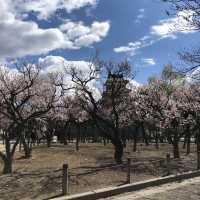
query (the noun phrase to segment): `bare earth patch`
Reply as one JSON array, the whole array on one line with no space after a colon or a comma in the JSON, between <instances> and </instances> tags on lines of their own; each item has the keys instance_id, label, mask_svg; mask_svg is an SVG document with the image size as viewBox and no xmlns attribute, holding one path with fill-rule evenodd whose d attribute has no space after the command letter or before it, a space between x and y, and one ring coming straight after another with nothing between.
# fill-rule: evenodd
<instances>
[{"instance_id":1,"label":"bare earth patch","mask_svg":"<svg viewBox=\"0 0 200 200\"><path fill-rule=\"evenodd\" d=\"M113 148L111 144L103 146L103 144L89 143L85 144L81 144L79 152L76 152L75 148L75 144L64 145L54 144L50 149L45 146L35 146L33 150L33 155L31 159L22 159L23 152L16 151L14 165L14 173L11 175L0 175L0 199L7 200L17 200L34 199L38 200L50 198L61 194L61 168L64 163L68 163L70 171L70 192L71 194L94 190L109 186L114 186L124 184L126 180L126 167L122 166L116 166L113 160ZM162 176L166 174L166 166L165 159L166 153L171 152L171 146L163 144L158 151L155 149L154 145L147 146L139 145L137 153L130 153L132 160L131 176L132 182L140 181ZM196 168L196 157L193 146L190 156L185 157L185 150L181 149L182 159L171 161L171 172L174 173L192 170ZM127 152L131 152L132 145L129 145L125 151L124 161L126 161ZM2 171L3 166L0 160L0 170Z\"/></svg>"}]
</instances>

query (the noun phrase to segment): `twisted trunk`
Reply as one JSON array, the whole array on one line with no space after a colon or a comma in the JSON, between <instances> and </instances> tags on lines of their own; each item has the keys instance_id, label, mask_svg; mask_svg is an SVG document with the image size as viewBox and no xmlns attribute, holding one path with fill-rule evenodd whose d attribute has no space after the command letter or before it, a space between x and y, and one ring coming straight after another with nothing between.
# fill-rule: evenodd
<instances>
[{"instance_id":1,"label":"twisted trunk","mask_svg":"<svg viewBox=\"0 0 200 200\"><path fill-rule=\"evenodd\" d=\"M2 160L4 164L3 169L3 174L8 174L12 173L13 155L14 157L15 150L19 142L19 139L16 140L12 147L11 148L10 138L9 136L5 136L4 138L5 144L5 153L0 152L0 157Z\"/></svg>"},{"instance_id":2,"label":"twisted trunk","mask_svg":"<svg viewBox=\"0 0 200 200\"><path fill-rule=\"evenodd\" d=\"M5 157L7 158L3 159L4 163L3 172L3 174L8 174L12 173L12 158L10 157Z\"/></svg>"}]
</instances>

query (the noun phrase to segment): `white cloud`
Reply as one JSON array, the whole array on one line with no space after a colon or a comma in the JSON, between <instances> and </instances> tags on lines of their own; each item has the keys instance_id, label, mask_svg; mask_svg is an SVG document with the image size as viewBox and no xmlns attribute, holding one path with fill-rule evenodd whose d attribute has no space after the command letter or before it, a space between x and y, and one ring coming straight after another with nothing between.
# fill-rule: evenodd
<instances>
[{"instance_id":1,"label":"white cloud","mask_svg":"<svg viewBox=\"0 0 200 200\"><path fill-rule=\"evenodd\" d=\"M64 38L62 32L57 29L43 29L39 28L37 24L33 22L29 22L20 20L21 19L16 19L14 13L10 12L8 4L4 0L0 0L0 45L0 58L8 57L21 56L31 54L36 54L45 53L52 50L62 46L64 42Z\"/></svg>"},{"instance_id":2,"label":"white cloud","mask_svg":"<svg viewBox=\"0 0 200 200\"><path fill-rule=\"evenodd\" d=\"M137 15L135 20L133 21L136 23L140 23L143 18L145 17L144 13L145 9L139 9L139 14Z\"/></svg>"},{"instance_id":3,"label":"white cloud","mask_svg":"<svg viewBox=\"0 0 200 200\"><path fill-rule=\"evenodd\" d=\"M151 45L161 39L157 38L159 39L156 39L156 40L151 37L147 36L145 36L141 38L137 41L128 43L128 45L127 46L123 46L115 48L114 47L114 52L119 53L125 53L131 56L133 56L137 54L139 50L146 47Z\"/></svg>"},{"instance_id":4,"label":"white cloud","mask_svg":"<svg viewBox=\"0 0 200 200\"><path fill-rule=\"evenodd\" d=\"M56 72L64 72L64 69L71 69L69 68L74 67L78 69L76 70L81 70L83 74L85 74L89 73L89 67L91 63L82 60L80 61L73 61L67 60L63 57L59 56L47 56L43 58L39 58L38 64L40 65L43 70L43 72L47 73Z\"/></svg>"},{"instance_id":5,"label":"white cloud","mask_svg":"<svg viewBox=\"0 0 200 200\"><path fill-rule=\"evenodd\" d=\"M187 10L183 11L180 11L177 15L176 17L168 19L162 20L160 21L158 25L155 25L151 27L151 34L154 35L165 38L168 37L176 38L176 34L179 33L184 33L186 34L195 32L194 27L191 23L193 16L193 11Z\"/></svg>"},{"instance_id":6,"label":"white cloud","mask_svg":"<svg viewBox=\"0 0 200 200\"><path fill-rule=\"evenodd\" d=\"M70 70L71 68L75 68L78 72L80 72L82 76L82 78L87 77L90 71L90 67L94 68L95 66L90 63L86 61L82 60L79 61L67 60L63 57L59 56L47 56L43 58L39 58L38 63L41 68L43 73L54 73L58 72L63 73L66 71L70 73L71 72L67 70ZM65 80L67 84L72 84L70 75L68 74L65 75Z\"/></svg>"},{"instance_id":7,"label":"white cloud","mask_svg":"<svg viewBox=\"0 0 200 200\"><path fill-rule=\"evenodd\" d=\"M39 54L46 53L50 51L61 47L65 44L66 48L73 48L73 44L69 41L65 41L62 32L57 29L40 29L35 22L25 22L18 20L14 20L11 22L0 23L0 45L1 43L0 50L0 57L17 57L27 55L34 55Z\"/></svg>"},{"instance_id":8,"label":"white cloud","mask_svg":"<svg viewBox=\"0 0 200 200\"><path fill-rule=\"evenodd\" d=\"M91 45L96 42L100 42L108 33L111 24L107 21L103 22L93 22L91 26L87 26L82 23L84 22L74 22L68 21L66 22L58 28L51 28L45 29L39 28L35 22L31 21L24 21L16 16L11 10L7 1L0 0L0 50L0 60L7 58L11 58L20 57L28 55L35 55L44 54L56 49L79 49L79 48Z\"/></svg>"},{"instance_id":9,"label":"white cloud","mask_svg":"<svg viewBox=\"0 0 200 200\"><path fill-rule=\"evenodd\" d=\"M65 33L66 37L70 39L71 40L73 40L80 36L88 34L90 32L90 28L85 26L84 26L83 22L79 22L75 23L71 21L67 21L60 26L60 30Z\"/></svg>"},{"instance_id":10,"label":"white cloud","mask_svg":"<svg viewBox=\"0 0 200 200\"><path fill-rule=\"evenodd\" d=\"M99 36L100 37L105 37L107 34L109 30L110 25L109 21L105 21L107 22L98 23L100 22L94 22L92 25L91 29L91 33Z\"/></svg>"},{"instance_id":11,"label":"white cloud","mask_svg":"<svg viewBox=\"0 0 200 200\"><path fill-rule=\"evenodd\" d=\"M9 4L9 5L16 14L19 15L33 11L36 13L39 19L46 19L53 15L59 9L63 9L70 13L74 10L79 9L86 6L94 6L97 4L97 0L6 0Z\"/></svg>"},{"instance_id":12,"label":"white cloud","mask_svg":"<svg viewBox=\"0 0 200 200\"><path fill-rule=\"evenodd\" d=\"M108 33L110 26L110 25L109 21L101 22L93 22L91 26L91 27L86 26L81 22L76 23L69 21L68 21L59 27L64 32L66 37L71 40L73 40L73 43L75 47L79 48L83 46L89 46L94 43L97 42L101 41Z\"/></svg>"},{"instance_id":13,"label":"white cloud","mask_svg":"<svg viewBox=\"0 0 200 200\"><path fill-rule=\"evenodd\" d=\"M170 37L175 38L175 36L173 32L173 29L175 25L174 23L174 19L167 19L165 20L161 20L159 23L159 25L153 25L151 28L151 33L152 35L156 35L160 37L165 38Z\"/></svg>"},{"instance_id":14,"label":"white cloud","mask_svg":"<svg viewBox=\"0 0 200 200\"><path fill-rule=\"evenodd\" d=\"M66 71L72 68L71 67L75 68L81 75L83 79L85 77L88 77L90 70L90 68L94 68L95 66L91 63L83 60L79 61L75 61L67 60L65 58L58 56L47 56L43 58L40 58L38 62L39 64L42 68L42 72L45 73L52 73L59 72L63 73L66 69ZM99 99L101 95L100 92L100 90L96 87L96 83L95 81L91 81L88 85L88 86L94 94L97 99ZM71 77L69 74L65 74L64 80L68 87L70 87L74 85L75 84L71 81Z\"/></svg>"},{"instance_id":15,"label":"white cloud","mask_svg":"<svg viewBox=\"0 0 200 200\"><path fill-rule=\"evenodd\" d=\"M151 25L149 34L144 36L138 40L137 41L128 43L128 45L118 47L114 48L114 52L119 53L125 53L131 56L133 56L137 54L141 49L152 45L157 42L166 38L176 39L178 33L186 34L195 32L194 28L191 24L192 18L192 11L180 11L177 16L169 19L161 20L160 20L158 24L152 26Z\"/></svg>"},{"instance_id":16,"label":"white cloud","mask_svg":"<svg viewBox=\"0 0 200 200\"><path fill-rule=\"evenodd\" d=\"M149 65L155 65L156 63L154 59L152 58L146 58L142 59L142 62Z\"/></svg>"},{"instance_id":17,"label":"white cloud","mask_svg":"<svg viewBox=\"0 0 200 200\"><path fill-rule=\"evenodd\" d=\"M135 53L135 48L131 47L128 43L128 46L122 46L115 48L114 49L115 52L118 53L128 53L132 55Z\"/></svg>"}]
</instances>

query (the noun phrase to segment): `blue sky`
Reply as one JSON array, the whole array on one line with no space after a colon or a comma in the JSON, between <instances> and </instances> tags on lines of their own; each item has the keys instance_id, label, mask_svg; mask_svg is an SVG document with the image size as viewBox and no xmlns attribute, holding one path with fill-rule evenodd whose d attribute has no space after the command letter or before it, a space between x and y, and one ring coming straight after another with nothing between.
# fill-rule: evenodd
<instances>
[{"instance_id":1,"label":"blue sky","mask_svg":"<svg viewBox=\"0 0 200 200\"><path fill-rule=\"evenodd\" d=\"M0 58L1 62L10 62L14 59L21 60L28 60L34 62L42 62L47 65L53 62L55 69L58 58L69 61L88 60L91 55L98 49L100 53L100 57L106 60L110 60L119 61L127 58L137 72L136 79L139 83L145 83L150 75L158 75L161 71L164 64L172 63L179 66L179 60L177 52L195 47L200 41L199 33L187 30L182 33L178 28L174 29L177 19L180 25L186 27L189 25L180 17L185 15L179 12L179 17L175 16L167 16L165 11L169 9L169 4L164 3L160 0L69 0L65 1L61 0L38 0L36 4L34 0L10 0L6 1L0 0L0 26L1 30L0 37Z\"/></svg>"}]
</instances>

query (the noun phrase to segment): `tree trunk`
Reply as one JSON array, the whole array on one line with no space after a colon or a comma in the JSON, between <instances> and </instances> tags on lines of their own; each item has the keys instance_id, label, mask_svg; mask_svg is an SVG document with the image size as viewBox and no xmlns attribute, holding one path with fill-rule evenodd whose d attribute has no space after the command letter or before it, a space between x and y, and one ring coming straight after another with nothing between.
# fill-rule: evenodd
<instances>
[{"instance_id":1,"label":"tree trunk","mask_svg":"<svg viewBox=\"0 0 200 200\"><path fill-rule=\"evenodd\" d=\"M3 173L3 174L7 174L12 173L12 155L11 150L10 137L8 136L6 137L5 138L5 155L2 155L2 158L4 162Z\"/></svg>"},{"instance_id":2,"label":"tree trunk","mask_svg":"<svg viewBox=\"0 0 200 200\"><path fill-rule=\"evenodd\" d=\"M187 136L184 137L183 149L187 148L186 147L187 140Z\"/></svg>"},{"instance_id":3,"label":"tree trunk","mask_svg":"<svg viewBox=\"0 0 200 200\"><path fill-rule=\"evenodd\" d=\"M200 167L200 132L198 132L196 136L197 152L197 168L199 171Z\"/></svg>"},{"instance_id":4,"label":"tree trunk","mask_svg":"<svg viewBox=\"0 0 200 200\"><path fill-rule=\"evenodd\" d=\"M19 141L17 140L11 149L10 138L8 135L6 138L5 136L5 154L1 152L0 151L0 155L4 163L3 172L3 174L7 174L12 173L12 160L15 150L16 146L17 146Z\"/></svg>"},{"instance_id":5,"label":"tree trunk","mask_svg":"<svg viewBox=\"0 0 200 200\"><path fill-rule=\"evenodd\" d=\"M64 145L68 145L68 142L66 138L64 136L63 139L63 143Z\"/></svg>"},{"instance_id":6,"label":"tree trunk","mask_svg":"<svg viewBox=\"0 0 200 200\"><path fill-rule=\"evenodd\" d=\"M188 126L186 130L185 136L184 139L184 143L183 148L184 150L186 146L187 147L186 151L186 155L189 155L190 153L190 146L191 138L191 134L189 126Z\"/></svg>"},{"instance_id":7,"label":"tree trunk","mask_svg":"<svg viewBox=\"0 0 200 200\"><path fill-rule=\"evenodd\" d=\"M4 162L3 173L4 174L8 174L12 173L12 158L9 156L3 159Z\"/></svg>"},{"instance_id":8,"label":"tree trunk","mask_svg":"<svg viewBox=\"0 0 200 200\"><path fill-rule=\"evenodd\" d=\"M49 149L51 147L52 137L53 134L49 132L49 133L46 134L47 146Z\"/></svg>"},{"instance_id":9,"label":"tree trunk","mask_svg":"<svg viewBox=\"0 0 200 200\"><path fill-rule=\"evenodd\" d=\"M138 134L134 135L133 142L134 140L133 147L133 152L136 152L137 150L137 135Z\"/></svg>"},{"instance_id":10,"label":"tree trunk","mask_svg":"<svg viewBox=\"0 0 200 200\"><path fill-rule=\"evenodd\" d=\"M123 147L126 148L126 138L124 136L122 139Z\"/></svg>"},{"instance_id":11,"label":"tree trunk","mask_svg":"<svg viewBox=\"0 0 200 200\"><path fill-rule=\"evenodd\" d=\"M4 135L5 133L3 131L2 138L3 146L5 143L5 139Z\"/></svg>"},{"instance_id":12,"label":"tree trunk","mask_svg":"<svg viewBox=\"0 0 200 200\"><path fill-rule=\"evenodd\" d=\"M22 149L22 143L20 139L19 146L19 150L21 153Z\"/></svg>"},{"instance_id":13,"label":"tree trunk","mask_svg":"<svg viewBox=\"0 0 200 200\"><path fill-rule=\"evenodd\" d=\"M47 147L50 148L51 146L51 139L49 138L47 138Z\"/></svg>"},{"instance_id":14,"label":"tree trunk","mask_svg":"<svg viewBox=\"0 0 200 200\"><path fill-rule=\"evenodd\" d=\"M122 163L123 149L123 144L121 140L119 139L115 139L115 142L114 140L113 144L115 148L114 158L117 164L121 164Z\"/></svg>"},{"instance_id":15,"label":"tree trunk","mask_svg":"<svg viewBox=\"0 0 200 200\"><path fill-rule=\"evenodd\" d=\"M81 128L79 122L77 125L77 130L78 128L76 135L76 151L79 151L79 144L80 138Z\"/></svg>"},{"instance_id":16,"label":"tree trunk","mask_svg":"<svg viewBox=\"0 0 200 200\"><path fill-rule=\"evenodd\" d=\"M76 151L79 151L79 132L76 137Z\"/></svg>"},{"instance_id":17,"label":"tree trunk","mask_svg":"<svg viewBox=\"0 0 200 200\"><path fill-rule=\"evenodd\" d=\"M157 151L159 148L159 139L158 132L156 130L155 137L155 144Z\"/></svg>"},{"instance_id":18,"label":"tree trunk","mask_svg":"<svg viewBox=\"0 0 200 200\"><path fill-rule=\"evenodd\" d=\"M104 137L103 140L104 146L106 146L106 139Z\"/></svg>"},{"instance_id":19,"label":"tree trunk","mask_svg":"<svg viewBox=\"0 0 200 200\"><path fill-rule=\"evenodd\" d=\"M190 143L191 141L190 134L187 139L187 150L186 154L189 155L190 153Z\"/></svg>"},{"instance_id":20,"label":"tree trunk","mask_svg":"<svg viewBox=\"0 0 200 200\"><path fill-rule=\"evenodd\" d=\"M173 144L173 150L174 158L180 158L179 147L178 141L174 141Z\"/></svg>"},{"instance_id":21,"label":"tree trunk","mask_svg":"<svg viewBox=\"0 0 200 200\"><path fill-rule=\"evenodd\" d=\"M149 143L147 135L145 129L143 122L141 126L142 130L143 138L146 145L147 147L149 144Z\"/></svg>"},{"instance_id":22,"label":"tree trunk","mask_svg":"<svg viewBox=\"0 0 200 200\"><path fill-rule=\"evenodd\" d=\"M23 136L22 141L25 155L24 156L25 159L27 159L31 157L32 149L26 142L26 140Z\"/></svg>"},{"instance_id":23,"label":"tree trunk","mask_svg":"<svg viewBox=\"0 0 200 200\"><path fill-rule=\"evenodd\" d=\"M25 148L24 146L24 152L25 154L24 158L27 159L31 158L32 154L32 152L31 148L30 148L26 146Z\"/></svg>"}]
</instances>

